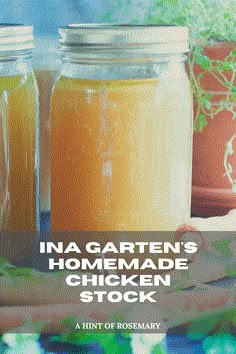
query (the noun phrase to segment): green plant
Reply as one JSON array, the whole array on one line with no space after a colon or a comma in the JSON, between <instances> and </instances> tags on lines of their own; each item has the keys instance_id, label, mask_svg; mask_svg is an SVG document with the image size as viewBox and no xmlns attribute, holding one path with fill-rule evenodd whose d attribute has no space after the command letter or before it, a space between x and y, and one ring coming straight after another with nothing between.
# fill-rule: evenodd
<instances>
[{"instance_id":1,"label":"green plant","mask_svg":"<svg viewBox=\"0 0 236 354\"><path fill-rule=\"evenodd\" d=\"M204 339L203 346L205 353L209 354L213 353L217 353L221 354L228 353L236 354L236 341L235 337L231 333L231 328L235 328L236 322L235 317L236 311L233 305L229 309L217 312L213 315L205 317L200 318L191 324L188 329L188 337L192 339Z\"/></svg>"},{"instance_id":2,"label":"green plant","mask_svg":"<svg viewBox=\"0 0 236 354\"><path fill-rule=\"evenodd\" d=\"M147 6L137 10L144 11L144 19L143 23L147 24L170 25L179 25L188 27L191 34L191 51L188 60L190 79L194 97L196 108L194 123L194 130L200 132L207 126L209 119L213 119L216 115L223 111L230 112L232 119L236 119L236 44L231 53L221 60L215 60L204 55L204 47L207 45L212 45L217 41L236 42L236 7L235 0L155 0L154 5ZM236 138L236 133L226 143L224 158L225 175L228 179L232 187L232 191L236 193L236 182L232 177L233 168L229 161L229 157L233 154L233 143ZM223 98L214 105L215 93L209 92L204 86L202 79L204 75L209 75L216 80L222 86L227 89ZM134 3L129 0L115 0L113 15L110 14L106 19L112 22L119 20L118 14L126 9L126 13ZM196 74L195 67L200 68L201 74ZM137 23L136 19L131 19L131 23Z\"/></svg>"},{"instance_id":3,"label":"green plant","mask_svg":"<svg viewBox=\"0 0 236 354\"><path fill-rule=\"evenodd\" d=\"M107 14L104 18L105 21L112 22L120 22L120 14L125 13L136 3L137 8L133 15L136 18L131 18L130 22L134 24L138 22L137 17L137 13L141 10L143 13L143 21L139 20L139 24L177 25L188 27L191 33L191 43L205 45L209 40L232 41L236 41L235 23L236 19L236 8L234 0L158 0L146 2L135 2L131 0L113 0L113 11Z\"/></svg>"},{"instance_id":4,"label":"green plant","mask_svg":"<svg viewBox=\"0 0 236 354\"><path fill-rule=\"evenodd\" d=\"M130 338L121 337L116 333L84 333L80 332L76 333L72 331L72 332L63 334L52 338L53 341L71 344L79 345L83 346L84 345L89 345L93 344L98 343L103 350L105 354L110 354L114 353L121 354L125 353L128 354L132 354L132 350L130 344Z\"/></svg>"},{"instance_id":5,"label":"green plant","mask_svg":"<svg viewBox=\"0 0 236 354\"><path fill-rule=\"evenodd\" d=\"M181 25L187 26L191 33L191 43L195 45L204 45L212 40L227 41L236 41L235 24L235 4L234 0L156 0L156 12L148 16L147 21L149 23L161 24Z\"/></svg>"}]
</instances>

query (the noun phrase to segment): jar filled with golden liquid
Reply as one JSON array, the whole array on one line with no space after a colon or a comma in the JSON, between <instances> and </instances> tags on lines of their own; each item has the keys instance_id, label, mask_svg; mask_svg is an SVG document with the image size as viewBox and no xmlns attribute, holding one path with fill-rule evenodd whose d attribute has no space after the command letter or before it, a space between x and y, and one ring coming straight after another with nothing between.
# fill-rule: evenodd
<instances>
[{"instance_id":1,"label":"jar filled with golden liquid","mask_svg":"<svg viewBox=\"0 0 236 354\"><path fill-rule=\"evenodd\" d=\"M31 65L31 54L33 46L33 41L32 26L6 24L0 25L0 232L37 231L39 228L39 181L38 177L39 167L38 104L38 90L34 74Z\"/></svg>"},{"instance_id":2,"label":"jar filled with golden liquid","mask_svg":"<svg viewBox=\"0 0 236 354\"><path fill-rule=\"evenodd\" d=\"M55 84L51 100L51 226L52 230L139 231L154 231L173 230L190 216L192 124L192 97L189 80L185 70L186 51L188 53L188 28L179 26L88 25L73 24L59 29L63 65L59 76Z\"/></svg>"}]
</instances>

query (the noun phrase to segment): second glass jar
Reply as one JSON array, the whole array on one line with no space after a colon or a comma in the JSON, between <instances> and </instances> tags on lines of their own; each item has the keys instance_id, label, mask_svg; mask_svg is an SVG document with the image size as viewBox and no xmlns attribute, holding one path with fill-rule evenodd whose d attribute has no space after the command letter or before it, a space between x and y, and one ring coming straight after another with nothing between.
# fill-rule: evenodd
<instances>
[{"instance_id":1,"label":"second glass jar","mask_svg":"<svg viewBox=\"0 0 236 354\"><path fill-rule=\"evenodd\" d=\"M25 26L17 24L0 24L0 232L39 231L40 220L39 207L39 126L38 115L39 111L38 94L38 88L31 64L31 52L34 47L33 42L33 31L32 26Z\"/></svg>"}]
</instances>

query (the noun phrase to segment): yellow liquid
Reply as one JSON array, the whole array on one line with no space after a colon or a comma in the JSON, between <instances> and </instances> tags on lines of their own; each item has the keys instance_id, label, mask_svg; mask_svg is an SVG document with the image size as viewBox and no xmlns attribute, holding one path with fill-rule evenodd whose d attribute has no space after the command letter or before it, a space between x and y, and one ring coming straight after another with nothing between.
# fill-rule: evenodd
<instances>
[{"instance_id":1,"label":"yellow liquid","mask_svg":"<svg viewBox=\"0 0 236 354\"><path fill-rule=\"evenodd\" d=\"M38 162L35 156L37 147L36 138L36 118L38 113L37 108L38 104L37 97L37 90L34 77L30 75L18 76L0 77L0 95L1 99L0 120L0 129L1 127L0 137L1 153L5 151L1 158L1 167L3 170L3 178L1 190L1 229L5 231L34 231L38 228L37 212L38 208L37 203L37 166ZM8 149L6 152L6 140L8 143ZM8 163L9 169L7 168Z\"/></svg>"},{"instance_id":2,"label":"yellow liquid","mask_svg":"<svg viewBox=\"0 0 236 354\"><path fill-rule=\"evenodd\" d=\"M171 87L161 84L156 79L91 81L61 77L55 86L51 103L52 160L51 181L51 230L97 230L103 231L126 230L131 231L158 230L174 230L183 219L188 217L190 212L191 160L191 99L189 90L182 95L182 90L190 88L177 80ZM184 136L180 135L184 130Z\"/></svg>"}]
</instances>

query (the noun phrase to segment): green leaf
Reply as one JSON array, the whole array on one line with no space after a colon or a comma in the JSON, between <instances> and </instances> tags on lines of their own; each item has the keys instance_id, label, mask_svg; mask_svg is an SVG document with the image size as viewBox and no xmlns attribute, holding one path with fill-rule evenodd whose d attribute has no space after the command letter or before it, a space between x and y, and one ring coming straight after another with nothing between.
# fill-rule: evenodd
<instances>
[{"instance_id":1,"label":"green leaf","mask_svg":"<svg viewBox=\"0 0 236 354\"><path fill-rule=\"evenodd\" d=\"M199 116L195 118L194 123L194 131L202 132L202 131L205 127L207 124L206 116L202 114L199 114Z\"/></svg>"},{"instance_id":2,"label":"green leaf","mask_svg":"<svg viewBox=\"0 0 236 354\"><path fill-rule=\"evenodd\" d=\"M229 320L235 328L236 326L236 309L232 309L234 310L229 311Z\"/></svg>"},{"instance_id":3,"label":"green leaf","mask_svg":"<svg viewBox=\"0 0 236 354\"><path fill-rule=\"evenodd\" d=\"M208 92L205 94L205 98L208 100L211 100L214 96L214 94Z\"/></svg>"},{"instance_id":4,"label":"green leaf","mask_svg":"<svg viewBox=\"0 0 236 354\"><path fill-rule=\"evenodd\" d=\"M99 343L102 348L106 354L115 354L113 353L122 354L132 354L130 343L130 337L128 338L123 337L118 337L117 333L92 333L72 332L74 333L69 333L58 336L52 338L53 341L59 341L68 343L73 344L82 345L86 345L94 343Z\"/></svg>"},{"instance_id":5,"label":"green leaf","mask_svg":"<svg viewBox=\"0 0 236 354\"><path fill-rule=\"evenodd\" d=\"M235 263L229 267L226 267L224 271L226 276L231 277L232 277L236 276L236 263Z\"/></svg>"},{"instance_id":6,"label":"green leaf","mask_svg":"<svg viewBox=\"0 0 236 354\"><path fill-rule=\"evenodd\" d=\"M229 13L225 13L223 17L225 18L223 19L227 19L231 18L231 15Z\"/></svg>"},{"instance_id":7,"label":"green leaf","mask_svg":"<svg viewBox=\"0 0 236 354\"><path fill-rule=\"evenodd\" d=\"M75 326L75 322L76 323L78 322L78 318L75 316L71 316L67 317L60 321L60 323L68 327L69 328L73 328L74 330Z\"/></svg>"},{"instance_id":8,"label":"green leaf","mask_svg":"<svg viewBox=\"0 0 236 354\"><path fill-rule=\"evenodd\" d=\"M183 25L187 22L186 21L185 17L181 16L176 18L175 19L174 21L176 25Z\"/></svg>"},{"instance_id":9,"label":"green leaf","mask_svg":"<svg viewBox=\"0 0 236 354\"><path fill-rule=\"evenodd\" d=\"M199 73L197 77L198 77L199 80L202 79L202 78L204 74L204 72L200 72L202 73Z\"/></svg>"},{"instance_id":10,"label":"green leaf","mask_svg":"<svg viewBox=\"0 0 236 354\"><path fill-rule=\"evenodd\" d=\"M202 67L202 68L206 70L210 69L211 65L211 60L206 56L202 55L198 55L196 58L196 63Z\"/></svg>"},{"instance_id":11,"label":"green leaf","mask_svg":"<svg viewBox=\"0 0 236 354\"><path fill-rule=\"evenodd\" d=\"M151 354L166 354L166 353L165 349L164 349L162 344L157 344L157 346L156 344L152 350Z\"/></svg>"},{"instance_id":12,"label":"green leaf","mask_svg":"<svg viewBox=\"0 0 236 354\"><path fill-rule=\"evenodd\" d=\"M235 56L236 54L236 47L232 52L231 50L231 55Z\"/></svg>"},{"instance_id":13,"label":"green leaf","mask_svg":"<svg viewBox=\"0 0 236 354\"><path fill-rule=\"evenodd\" d=\"M31 277L32 276L34 272L32 269L33 268L23 267L18 267L14 266L11 264L9 262L6 258L0 257L0 275L8 276L8 277L12 278L16 277L21 276Z\"/></svg>"},{"instance_id":14,"label":"green leaf","mask_svg":"<svg viewBox=\"0 0 236 354\"><path fill-rule=\"evenodd\" d=\"M24 276L29 277L33 275L33 272L31 268L18 267L14 267L14 268L7 269L9 270L7 271L9 276L15 277L20 276Z\"/></svg>"},{"instance_id":15,"label":"green leaf","mask_svg":"<svg viewBox=\"0 0 236 354\"><path fill-rule=\"evenodd\" d=\"M206 335L215 328L220 321L221 321L222 315L223 314L217 314L207 317L203 317L200 319L195 321L189 326L188 331L188 337L192 339L199 339Z\"/></svg>"},{"instance_id":16,"label":"green leaf","mask_svg":"<svg viewBox=\"0 0 236 354\"><path fill-rule=\"evenodd\" d=\"M209 110L211 109L212 105L208 98L205 98L203 101L204 106Z\"/></svg>"},{"instance_id":17,"label":"green leaf","mask_svg":"<svg viewBox=\"0 0 236 354\"><path fill-rule=\"evenodd\" d=\"M230 248L230 242L232 241L226 240L222 240L218 241L214 241L212 244L212 247L225 257L232 257L233 255L233 253Z\"/></svg>"},{"instance_id":18,"label":"green leaf","mask_svg":"<svg viewBox=\"0 0 236 354\"><path fill-rule=\"evenodd\" d=\"M193 53L195 60L196 62L196 58L200 56L201 57L203 52L203 48L201 47L195 47Z\"/></svg>"},{"instance_id":19,"label":"green leaf","mask_svg":"<svg viewBox=\"0 0 236 354\"><path fill-rule=\"evenodd\" d=\"M223 63L223 69L228 72L230 72L232 70L232 66L230 62L227 62Z\"/></svg>"},{"instance_id":20,"label":"green leaf","mask_svg":"<svg viewBox=\"0 0 236 354\"><path fill-rule=\"evenodd\" d=\"M0 257L0 267L8 265L7 266L11 265L10 264L6 258Z\"/></svg>"}]
</instances>

